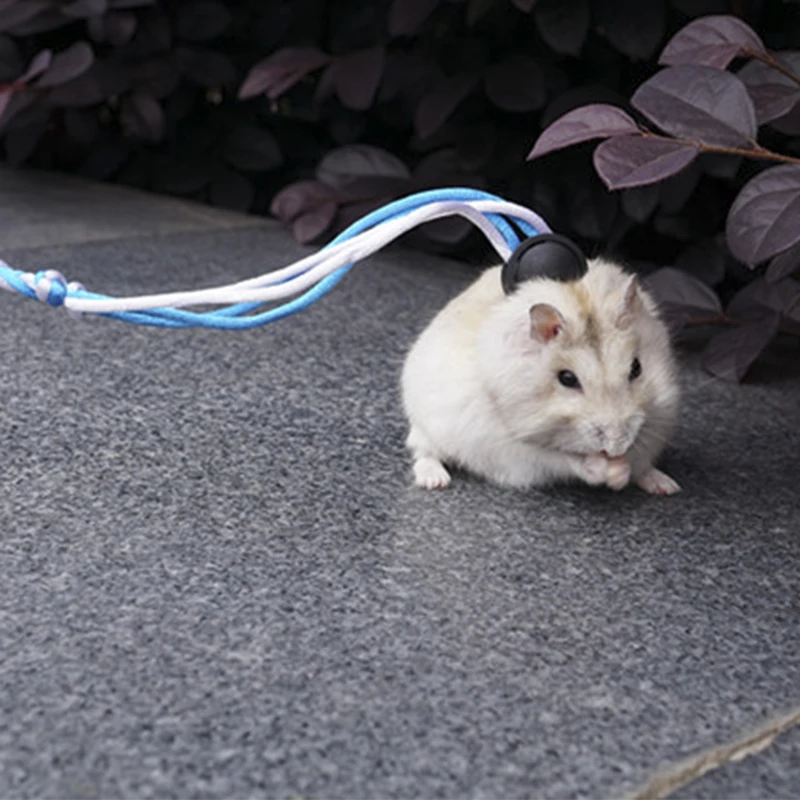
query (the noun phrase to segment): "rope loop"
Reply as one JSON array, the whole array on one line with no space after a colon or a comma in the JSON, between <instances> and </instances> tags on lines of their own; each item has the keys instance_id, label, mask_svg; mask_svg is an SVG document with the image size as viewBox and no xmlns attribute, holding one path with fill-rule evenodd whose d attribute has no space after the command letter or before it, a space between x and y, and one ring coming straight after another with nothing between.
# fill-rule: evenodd
<instances>
[{"instance_id":1,"label":"rope loop","mask_svg":"<svg viewBox=\"0 0 800 800\"><path fill-rule=\"evenodd\" d=\"M41 302L45 302L54 307L63 306L68 293L68 283L65 277L58 271L49 269L37 272L33 278L33 284L37 299Z\"/></svg>"}]
</instances>

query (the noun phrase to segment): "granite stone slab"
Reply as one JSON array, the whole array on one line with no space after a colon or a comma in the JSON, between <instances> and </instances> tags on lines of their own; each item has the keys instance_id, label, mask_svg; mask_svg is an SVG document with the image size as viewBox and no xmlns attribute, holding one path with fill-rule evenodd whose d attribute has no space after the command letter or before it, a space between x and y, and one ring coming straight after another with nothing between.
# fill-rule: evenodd
<instances>
[{"instance_id":1,"label":"granite stone slab","mask_svg":"<svg viewBox=\"0 0 800 800\"><path fill-rule=\"evenodd\" d=\"M730 762L683 787L670 796L674 800L746 800L763 797L793 799L800 793L800 728L794 728L776 739L771 745L761 752L740 760Z\"/></svg>"},{"instance_id":2,"label":"granite stone slab","mask_svg":"<svg viewBox=\"0 0 800 800\"><path fill-rule=\"evenodd\" d=\"M51 245L61 245L190 231L202 231L274 224L263 218L240 214L178 199L153 195L112 184L91 184L67 175L14 170L0 165L0 246L4 252L13 249Z\"/></svg>"},{"instance_id":3,"label":"granite stone slab","mask_svg":"<svg viewBox=\"0 0 800 800\"><path fill-rule=\"evenodd\" d=\"M362 264L316 307L281 323L244 333L153 330L102 320L78 323L56 309L4 294L0 297L0 453L0 797L618 798L634 790L659 768L729 740L800 702L798 645L800 377L765 367L740 388L711 380L685 358L685 410L664 466L685 488L671 499L574 487L524 492L501 490L461 475L445 493L424 493L412 487L396 384L404 353L418 330L475 272L438 259L397 250ZM52 267L98 291L124 293L207 286L278 267L305 252L270 225L19 249L0 244L0 257L24 269ZM777 798L795 778L795 750L764 751L790 777L745 783L764 798Z\"/></svg>"}]
</instances>

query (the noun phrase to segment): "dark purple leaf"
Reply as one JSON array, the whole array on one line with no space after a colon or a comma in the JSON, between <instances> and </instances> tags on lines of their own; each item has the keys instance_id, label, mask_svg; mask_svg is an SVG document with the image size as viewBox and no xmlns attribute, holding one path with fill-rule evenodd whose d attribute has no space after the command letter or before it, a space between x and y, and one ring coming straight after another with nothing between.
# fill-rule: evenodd
<instances>
[{"instance_id":1,"label":"dark purple leaf","mask_svg":"<svg viewBox=\"0 0 800 800\"><path fill-rule=\"evenodd\" d=\"M690 242L695 238L695 234L689 221L686 217L667 213L660 209L653 218L652 223L654 229L660 236L669 237L682 242Z\"/></svg>"},{"instance_id":2,"label":"dark purple leaf","mask_svg":"<svg viewBox=\"0 0 800 800\"><path fill-rule=\"evenodd\" d=\"M612 138L600 144L595 150L593 160L596 171L608 188L612 190L646 185L660 181L682 170L694 160L699 151L694 146L671 140L645 136L626 136Z\"/></svg>"},{"instance_id":3,"label":"dark purple leaf","mask_svg":"<svg viewBox=\"0 0 800 800\"><path fill-rule=\"evenodd\" d=\"M342 146L356 143L363 139L366 127L366 121L364 115L358 114L343 108L331 111L331 117L329 127L330 133L337 146Z\"/></svg>"},{"instance_id":4,"label":"dark purple leaf","mask_svg":"<svg viewBox=\"0 0 800 800\"><path fill-rule=\"evenodd\" d=\"M78 77L87 71L94 62L94 54L90 45L84 41L78 41L64 50L55 54L49 67L35 84L39 87L48 88L62 85Z\"/></svg>"},{"instance_id":5,"label":"dark purple leaf","mask_svg":"<svg viewBox=\"0 0 800 800\"><path fill-rule=\"evenodd\" d=\"M130 49L145 58L173 51L174 47L173 41L172 20L160 6L137 16L137 33Z\"/></svg>"},{"instance_id":6,"label":"dark purple leaf","mask_svg":"<svg viewBox=\"0 0 800 800\"><path fill-rule=\"evenodd\" d=\"M798 243L772 258L766 271L765 278L770 283L775 283L791 275L800 269L800 241Z\"/></svg>"},{"instance_id":7,"label":"dark purple leaf","mask_svg":"<svg viewBox=\"0 0 800 800\"><path fill-rule=\"evenodd\" d=\"M285 48L256 64L249 72L238 93L239 99L247 99L264 93L271 99L275 99L309 74L331 62L331 56L313 47Z\"/></svg>"},{"instance_id":8,"label":"dark purple leaf","mask_svg":"<svg viewBox=\"0 0 800 800\"><path fill-rule=\"evenodd\" d=\"M19 49L14 41L10 38L0 34L0 83L8 82L14 79L22 72L23 66L23 60Z\"/></svg>"},{"instance_id":9,"label":"dark purple leaf","mask_svg":"<svg viewBox=\"0 0 800 800\"><path fill-rule=\"evenodd\" d=\"M55 107L84 107L94 105L105 101L111 96L121 94L129 88L129 74L114 63L95 61L85 72L78 77L53 89L49 95L49 102Z\"/></svg>"},{"instance_id":10,"label":"dark purple leaf","mask_svg":"<svg viewBox=\"0 0 800 800\"><path fill-rule=\"evenodd\" d=\"M0 91L0 128L5 121L4 118L7 109L12 99L15 95L15 93L8 91Z\"/></svg>"},{"instance_id":11,"label":"dark purple leaf","mask_svg":"<svg viewBox=\"0 0 800 800\"><path fill-rule=\"evenodd\" d=\"M737 74L746 86L754 104L759 125L777 120L789 114L800 104L800 86L788 76L760 61L754 60L744 66ZM796 74L800 74L800 52L789 51L774 54L774 58L783 66Z\"/></svg>"},{"instance_id":12,"label":"dark purple leaf","mask_svg":"<svg viewBox=\"0 0 800 800\"><path fill-rule=\"evenodd\" d=\"M15 37L25 37L53 30L62 27L70 21L69 18L64 16L59 8L55 7L51 7L42 3L37 5L41 12L8 30Z\"/></svg>"},{"instance_id":13,"label":"dark purple leaf","mask_svg":"<svg viewBox=\"0 0 800 800\"><path fill-rule=\"evenodd\" d=\"M319 206L337 200L337 194L331 187L316 180L304 180L290 184L279 191L274 197L270 206L270 212L286 225L301 215Z\"/></svg>"},{"instance_id":14,"label":"dark purple leaf","mask_svg":"<svg viewBox=\"0 0 800 800\"><path fill-rule=\"evenodd\" d=\"M695 64L724 69L739 55L764 53L765 49L762 41L753 29L737 17L726 15L711 15L692 21L675 34L666 45L659 58L659 63L667 65Z\"/></svg>"},{"instance_id":15,"label":"dark purple leaf","mask_svg":"<svg viewBox=\"0 0 800 800\"><path fill-rule=\"evenodd\" d=\"M475 175L467 170L461 160L457 151L452 148L443 148L428 155L417 164L413 172L413 179L415 188L426 188L468 185L478 189L481 182Z\"/></svg>"},{"instance_id":16,"label":"dark purple leaf","mask_svg":"<svg viewBox=\"0 0 800 800\"><path fill-rule=\"evenodd\" d=\"M381 186L401 185L410 178L408 167L397 157L385 150L373 146L356 144L333 149L326 154L317 167L316 176L319 181L339 191L350 192L369 185Z\"/></svg>"},{"instance_id":17,"label":"dark purple leaf","mask_svg":"<svg viewBox=\"0 0 800 800\"><path fill-rule=\"evenodd\" d=\"M742 157L724 154L712 153L702 153L698 161L704 173L717 178L730 179L736 175L742 163Z\"/></svg>"},{"instance_id":18,"label":"dark purple leaf","mask_svg":"<svg viewBox=\"0 0 800 800\"><path fill-rule=\"evenodd\" d=\"M704 368L717 377L726 381L737 382L742 379L750 367L776 335L780 324L780 315L773 312L766 314L760 321L721 331L713 336L705 349L702 360Z\"/></svg>"},{"instance_id":19,"label":"dark purple leaf","mask_svg":"<svg viewBox=\"0 0 800 800\"><path fill-rule=\"evenodd\" d=\"M588 33L590 22L589 0L539 0L535 7L534 16L539 32L546 44L555 52L568 55L578 56Z\"/></svg>"},{"instance_id":20,"label":"dark purple leaf","mask_svg":"<svg viewBox=\"0 0 800 800\"><path fill-rule=\"evenodd\" d=\"M784 117L800 104L800 87L794 88L772 84L765 84L755 89L751 88L750 93L754 104L759 125L765 124Z\"/></svg>"},{"instance_id":21,"label":"dark purple leaf","mask_svg":"<svg viewBox=\"0 0 800 800\"><path fill-rule=\"evenodd\" d=\"M337 214L338 207L337 202L329 201L316 206L295 218L292 223L292 235L300 244L309 244L324 233L330 226Z\"/></svg>"},{"instance_id":22,"label":"dark purple leaf","mask_svg":"<svg viewBox=\"0 0 800 800\"><path fill-rule=\"evenodd\" d=\"M467 12L466 17L468 27L473 28L493 7L498 0L466 0L467 4Z\"/></svg>"},{"instance_id":23,"label":"dark purple leaf","mask_svg":"<svg viewBox=\"0 0 800 800\"><path fill-rule=\"evenodd\" d=\"M798 104L786 115L770 122L770 125L779 132L788 136L796 136L800 135L800 104Z\"/></svg>"},{"instance_id":24,"label":"dark purple leaf","mask_svg":"<svg viewBox=\"0 0 800 800\"><path fill-rule=\"evenodd\" d=\"M31 19L43 11L48 6L43 2L34 2L31 0L27 2L11 2L4 5L0 6L0 31L6 31L15 28Z\"/></svg>"},{"instance_id":25,"label":"dark purple leaf","mask_svg":"<svg viewBox=\"0 0 800 800\"><path fill-rule=\"evenodd\" d=\"M622 207L628 217L641 224L650 218L658 205L660 197L660 188L658 183L644 186L626 189L622 192L621 199Z\"/></svg>"},{"instance_id":26,"label":"dark purple leaf","mask_svg":"<svg viewBox=\"0 0 800 800\"><path fill-rule=\"evenodd\" d=\"M733 202L727 219L726 228L727 241L733 255L746 264L752 267L785 250L800 241L800 165L781 165L763 170L747 183Z\"/></svg>"},{"instance_id":27,"label":"dark purple leaf","mask_svg":"<svg viewBox=\"0 0 800 800\"><path fill-rule=\"evenodd\" d=\"M607 236L616 218L618 207L617 197L607 191L599 181L594 179L579 185L574 189L570 191L569 218L570 224L579 235L585 238L595 240L602 240Z\"/></svg>"},{"instance_id":28,"label":"dark purple leaf","mask_svg":"<svg viewBox=\"0 0 800 800\"><path fill-rule=\"evenodd\" d=\"M49 110L45 104L34 102L36 98L32 93L14 92L5 113L2 125L6 132L29 127L41 123L48 123L50 115Z\"/></svg>"},{"instance_id":29,"label":"dark purple leaf","mask_svg":"<svg viewBox=\"0 0 800 800\"><path fill-rule=\"evenodd\" d=\"M590 104L569 112L555 121L542 132L528 156L528 161L562 148L593 139L639 133L640 129L632 118L618 107L602 104Z\"/></svg>"},{"instance_id":30,"label":"dark purple leaf","mask_svg":"<svg viewBox=\"0 0 800 800\"><path fill-rule=\"evenodd\" d=\"M171 57L157 57L131 65L130 74L135 86L141 90L147 92L157 99L162 99L173 93L181 81L180 73Z\"/></svg>"},{"instance_id":31,"label":"dark purple leaf","mask_svg":"<svg viewBox=\"0 0 800 800\"><path fill-rule=\"evenodd\" d=\"M727 254L723 246L716 239L708 238L692 244L683 251L675 262L676 267L694 276L710 286L716 286L724 279L726 266Z\"/></svg>"},{"instance_id":32,"label":"dark purple leaf","mask_svg":"<svg viewBox=\"0 0 800 800\"><path fill-rule=\"evenodd\" d=\"M388 24L389 33L394 36L401 36L415 33L420 26L430 15L439 4L440 0L394 0L391 7Z\"/></svg>"},{"instance_id":33,"label":"dark purple leaf","mask_svg":"<svg viewBox=\"0 0 800 800\"><path fill-rule=\"evenodd\" d=\"M596 9L598 27L607 37L616 49L633 59L644 60L650 58L661 40L665 29L665 10L663 0L605 0Z\"/></svg>"},{"instance_id":34,"label":"dark purple leaf","mask_svg":"<svg viewBox=\"0 0 800 800\"><path fill-rule=\"evenodd\" d=\"M46 49L39 52L31 61L27 69L16 81L23 83L29 82L43 73L49 68L53 61L53 54L51 50Z\"/></svg>"},{"instance_id":35,"label":"dark purple leaf","mask_svg":"<svg viewBox=\"0 0 800 800\"><path fill-rule=\"evenodd\" d=\"M134 13L123 11L112 11L107 14L89 19L87 23L87 29L91 38L98 43L108 42L116 46L124 45L133 38L137 28L137 18Z\"/></svg>"},{"instance_id":36,"label":"dark purple leaf","mask_svg":"<svg viewBox=\"0 0 800 800\"><path fill-rule=\"evenodd\" d=\"M619 108L627 104L627 99L623 94L608 87L595 84L574 86L557 95L545 108L542 114L540 124L543 129L568 113L578 108L589 105L608 105Z\"/></svg>"},{"instance_id":37,"label":"dark purple leaf","mask_svg":"<svg viewBox=\"0 0 800 800\"><path fill-rule=\"evenodd\" d=\"M255 195L255 190L251 180L237 172L226 168L216 170L209 185L209 199L214 206L226 208L237 211L248 212L252 206Z\"/></svg>"},{"instance_id":38,"label":"dark purple leaf","mask_svg":"<svg viewBox=\"0 0 800 800\"><path fill-rule=\"evenodd\" d=\"M521 54L514 54L503 61L490 67L486 72L485 81L486 94L495 106L503 110L513 112L528 112L539 108L544 102L546 94L542 72L535 59Z\"/></svg>"},{"instance_id":39,"label":"dark purple leaf","mask_svg":"<svg viewBox=\"0 0 800 800\"><path fill-rule=\"evenodd\" d=\"M153 96L140 92L136 92L122 100L120 112L121 122L124 130L129 137L158 143L163 137L164 131L164 114L160 104Z\"/></svg>"},{"instance_id":40,"label":"dark purple leaf","mask_svg":"<svg viewBox=\"0 0 800 800\"><path fill-rule=\"evenodd\" d=\"M696 160L690 166L664 181L661 185L661 210L667 214L678 214L686 204L703 176Z\"/></svg>"},{"instance_id":41,"label":"dark purple leaf","mask_svg":"<svg viewBox=\"0 0 800 800\"><path fill-rule=\"evenodd\" d=\"M236 71L231 61L226 55L209 49L189 48L178 47L175 52L177 65L181 72L192 82L207 88L218 88L233 84L236 78Z\"/></svg>"},{"instance_id":42,"label":"dark purple leaf","mask_svg":"<svg viewBox=\"0 0 800 800\"><path fill-rule=\"evenodd\" d=\"M433 85L443 78L443 73L436 63L420 54L416 53L410 53L400 50L388 50L378 97L381 102L389 102L395 99L400 99L405 103L415 107L417 103L426 92L426 87Z\"/></svg>"},{"instance_id":43,"label":"dark purple leaf","mask_svg":"<svg viewBox=\"0 0 800 800\"><path fill-rule=\"evenodd\" d=\"M766 311L776 312L782 315L790 314L800 294L800 282L788 277L776 282L769 282L761 276L747 284L735 294L728 305L727 313L734 318L747 319L757 319L763 316Z\"/></svg>"},{"instance_id":44,"label":"dark purple leaf","mask_svg":"<svg viewBox=\"0 0 800 800\"><path fill-rule=\"evenodd\" d=\"M733 75L725 71L703 66L686 65L665 68L640 86L632 97L632 104L665 131L677 137L714 145L734 147L751 147L757 132L756 117L752 102L743 83Z\"/></svg>"},{"instance_id":45,"label":"dark purple leaf","mask_svg":"<svg viewBox=\"0 0 800 800\"><path fill-rule=\"evenodd\" d=\"M257 172L273 170L282 165L283 157L275 137L268 129L249 124L240 124L232 132L225 141L223 155L227 162L238 169Z\"/></svg>"},{"instance_id":46,"label":"dark purple leaf","mask_svg":"<svg viewBox=\"0 0 800 800\"><path fill-rule=\"evenodd\" d=\"M334 73L331 78L339 98L346 107L357 110L365 110L372 106L383 71L385 56L385 48L381 46L361 51L342 57L329 68Z\"/></svg>"},{"instance_id":47,"label":"dark purple leaf","mask_svg":"<svg viewBox=\"0 0 800 800\"><path fill-rule=\"evenodd\" d=\"M514 6L515 6L520 10L525 13L529 13L533 9L536 4L537 0L511 0Z\"/></svg>"},{"instance_id":48,"label":"dark purple leaf","mask_svg":"<svg viewBox=\"0 0 800 800\"><path fill-rule=\"evenodd\" d=\"M79 18L87 18L104 14L107 9L107 0L74 0L61 6L62 12L67 16Z\"/></svg>"},{"instance_id":49,"label":"dark purple leaf","mask_svg":"<svg viewBox=\"0 0 800 800\"><path fill-rule=\"evenodd\" d=\"M426 139L436 132L452 114L460 103L472 92L481 77L477 72L466 72L445 79L421 100L416 110L414 118L415 129L420 139Z\"/></svg>"},{"instance_id":50,"label":"dark purple leaf","mask_svg":"<svg viewBox=\"0 0 800 800\"><path fill-rule=\"evenodd\" d=\"M34 98L32 94L28 92L17 92L5 91L0 93L0 128L7 130L12 127L12 121L32 106L34 102Z\"/></svg>"},{"instance_id":51,"label":"dark purple leaf","mask_svg":"<svg viewBox=\"0 0 800 800\"><path fill-rule=\"evenodd\" d=\"M644 279L643 284L656 301L663 318L670 323L670 327L677 332L691 319L713 320L722 314L722 306L718 296L708 285L697 278L679 269L672 267L664 267L653 272Z\"/></svg>"},{"instance_id":52,"label":"dark purple leaf","mask_svg":"<svg viewBox=\"0 0 800 800\"><path fill-rule=\"evenodd\" d=\"M337 62L335 60L323 70L320 76L315 89L313 101L315 105L321 105L333 95L336 87Z\"/></svg>"},{"instance_id":53,"label":"dark purple leaf","mask_svg":"<svg viewBox=\"0 0 800 800\"><path fill-rule=\"evenodd\" d=\"M179 37L185 40L195 42L202 42L210 40L220 35L228 27L232 18L230 13L224 5L214 0L191 0L180 5L176 19L176 32Z\"/></svg>"}]
</instances>

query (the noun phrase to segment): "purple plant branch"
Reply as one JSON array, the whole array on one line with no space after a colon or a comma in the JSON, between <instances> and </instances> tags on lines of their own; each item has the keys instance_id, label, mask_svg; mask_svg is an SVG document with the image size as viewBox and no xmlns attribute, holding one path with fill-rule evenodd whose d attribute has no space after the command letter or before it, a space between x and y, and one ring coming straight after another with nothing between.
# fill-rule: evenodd
<instances>
[{"instance_id":1,"label":"purple plant branch","mask_svg":"<svg viewBox=\"0 0 800 800\"><path fill-rule=\"evenodd\" d=\"M782 64L770 54L758 52L745 48L742 52L747 57L756 59L779 72L800 86L800 78Z\"/></svg>"},{"instance_id":2,"label":"purple plant branch","mask_svg":"<svg viewBox=\"0 0 800 800\"><path fill-rule=\"evenodd\" d=\"M762 147L753 139L751 148L743 148L711 145L698 140L690 140L669 136L665 136L646 130L642 130L643 136L677 142L696 147L702 152L740 156L760 160L770 160L785 163L800 164L800 158L793 157L772 151Z\"/></svg>"}]
</instances>

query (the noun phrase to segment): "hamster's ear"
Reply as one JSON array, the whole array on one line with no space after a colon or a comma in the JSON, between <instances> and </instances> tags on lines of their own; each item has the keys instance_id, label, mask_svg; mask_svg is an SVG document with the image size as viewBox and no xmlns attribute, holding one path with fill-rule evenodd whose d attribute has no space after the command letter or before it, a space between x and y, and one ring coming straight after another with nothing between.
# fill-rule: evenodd
<instances>
[{"instance_id":1,"label":"hamster's ear","mask_svg":"<svg viewBox=\"0 0 800 800\"><path fill-rule=\"evenodd\" d=\"M534 304L529 310L530 322L530 334L532 338L544 344L548 343L563 331L566 325L564 318L556 308L548 304Z\"/></svg>"},{"instance_id":2,"label":"hamster's ear","mask_svg":"<svg viewBox=\"0 0 800 800\"><path fill-rule=\"evenodd\" d=\"M637 276L633 274L627 283L623 297L619 305L615 322L616 326L621 329L626 329L631 326L635 317L642 308L642 303L639 291L639 280Z\"/></svg>"}]
</instances>

